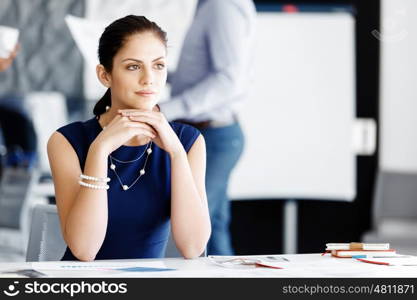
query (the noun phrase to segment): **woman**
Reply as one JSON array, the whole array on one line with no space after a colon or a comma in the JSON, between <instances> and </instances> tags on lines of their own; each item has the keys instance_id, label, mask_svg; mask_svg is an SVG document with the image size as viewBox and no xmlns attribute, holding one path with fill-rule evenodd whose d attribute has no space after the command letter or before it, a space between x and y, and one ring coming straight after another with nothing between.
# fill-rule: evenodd
<instances>
[{"instance_id":1,"label":"woman","mask_svg":"<svg viewBox=\"0 0 417 300\"><path fill-rule=\"evenodd\" d=\"M93 110L96 117L84 122L76 122L60 128L51 137L48 143L48 152L55 188L57 205L64 239L68 246L62 260L82 260L163 257L169 233L169 220L171 224L172 235L178 249L185 258L197 257L203 252L210 235L210 223L205 190L205 145L203 137L195 128L175 122L169 123L159 111L157 103L167 78L166 59L166 34L155 24L144 17L130 15L115 21L106 28L100 39L98 52L100 64L96 68L98 80L109 89Z\"/></svg>"}]
</instances>

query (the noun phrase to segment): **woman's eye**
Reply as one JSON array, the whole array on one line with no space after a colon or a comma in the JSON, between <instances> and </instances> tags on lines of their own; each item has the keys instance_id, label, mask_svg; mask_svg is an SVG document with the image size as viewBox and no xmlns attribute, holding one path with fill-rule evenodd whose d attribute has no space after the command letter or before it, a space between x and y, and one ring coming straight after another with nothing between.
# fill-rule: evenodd
<instances>
[{"instance_id":1,"label":"woman's eye","mask_svg":"<svg viewBox=\"0 0 417 300\"><path fill-rule=\"evenodd\" d=\"M129 70L138 70L139 68L139 66L137 65L130 65L126 68Z\"/></svg>"},{"instance_id":2,"label":"woman's eye","mask_svg":"<svg viewBox=\"0 0 417 300\"><path fill-rule=\"evenodd\" d=\"M161 70L165 68L165 64L157 64L156 67L157 65L157 69Z\"/></svg>"}]
</instances>

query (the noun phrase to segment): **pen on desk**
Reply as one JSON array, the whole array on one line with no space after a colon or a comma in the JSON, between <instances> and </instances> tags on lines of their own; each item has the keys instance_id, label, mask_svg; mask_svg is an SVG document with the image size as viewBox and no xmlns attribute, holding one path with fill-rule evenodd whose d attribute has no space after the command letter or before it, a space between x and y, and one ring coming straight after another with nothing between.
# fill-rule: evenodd
<instances>
[{"instance_id":1,"label":"pen on desk","mask_svg":"<svg viewBox=\"0 0 417 300\"><path fill-rule=\"evenodd\" d=\"M390 264L386 262L380 262L363 259L359 258L356 260L363 262L373 264L381 265L385 265L389 266Z\"/></svg>"},{"instance_id":2,"label":"pen on desk","mask_svg":"<svg viewBox=\"0 0 417 300\"><path fill-rule=\"evenodd\" d=\"M359 261L367 263L379 265L394 266L417 266L417 264L393 264L386 262L381 262L375 261L364 259L356 259Z\"/></svg>"},{"instance_id":3,"label":"pen on desk","mask_svg":"<svg viewBox=\"0 0 417 300\"><path fill-rule=\"evenodd\" d=\"M255 266L258 267L262 267L276 269L283 269L283 267L276 266L272 266L267 264L257 262L256 264L255 262Z\"/></svg>"},{"instance_id":4,"label":"pen on desk","mask_svg":"<svg viewBox=\"0 0 417 300\"><path fill-rule=\"evenodd\" d=\"M378 258L408 258L413 256L407 255L402 255L388 256L384 256L368 255L364 254L366 255L355 255L351 257L355 259Z\"/></svg>"}]
</instances>

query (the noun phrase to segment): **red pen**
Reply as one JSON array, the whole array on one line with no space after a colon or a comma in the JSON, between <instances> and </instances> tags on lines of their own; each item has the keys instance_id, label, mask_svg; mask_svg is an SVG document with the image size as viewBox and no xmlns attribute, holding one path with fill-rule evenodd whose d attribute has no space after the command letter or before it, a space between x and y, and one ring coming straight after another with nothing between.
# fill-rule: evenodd
<instances>
[{"instance_id":1,"label":"red pen","mask_svg":"<svg viewBox=\"0 0 417 300\"><path fill-rule=\"evenodd\" d=\"M382 262L372 261L365 259L357 259L358 261L362 261L362 262L374 264L381 265L385 265L389 266L390 264L386 262Z\"/></svg>"},{"instance_id":2,"label":"red pen","mask_svg":"<svg viewBox=\"0 0 417 300\"><path fill-rule=\"evenodd\" d=\"M257 262L256 261L255 266L259 267L263 267L277 269L283 269L283 267L274 266L270 265Z\"/></svg>"}]
</instances>

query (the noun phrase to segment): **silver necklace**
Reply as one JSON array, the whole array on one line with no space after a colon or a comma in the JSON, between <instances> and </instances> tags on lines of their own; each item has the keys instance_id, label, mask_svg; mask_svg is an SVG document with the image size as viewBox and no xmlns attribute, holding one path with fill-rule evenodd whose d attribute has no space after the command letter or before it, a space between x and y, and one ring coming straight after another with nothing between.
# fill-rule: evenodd
<instances>
[{"instance_id":1,"label":"silver necklace","mask_svg":"<svg viewBox=\"0 0 417 300\"><path fill-rule=\"evenodd\" d=\"M110 155L109 156L111 160L112 158L112 160L117 162L127 164L125 163L130 163L135 162L141 159L145 153L146 152L147 152L149 148L149 144L148 142L147 146L141 155L137 158L132 160L124 161L118 159ZM150 151L152 151L151 149Z\"/></svg>"},{"instance_id":2,"label":"silver necklace","mask_svg":"<svg viewBox=\"0 0 417 300\"><path fill-rule=\"evenodd\" d=\"M109 155L110 163L110 167L114 172L123 190L125 191L129 189L138 182L138 181L145 173L145 169L150 156L152 152L152 140L147 146L144 152L137 158L133 160L125 161L119 160ZM130 186L127 185L122 182L120 177L117 173L116 170L116 166L113 161L115 161L121 163L130 163L134 162L138 160L143 156L146 151L147 155L142 169L140 169L138 177L130 184Z\"/></svg>"}]
</instances>

